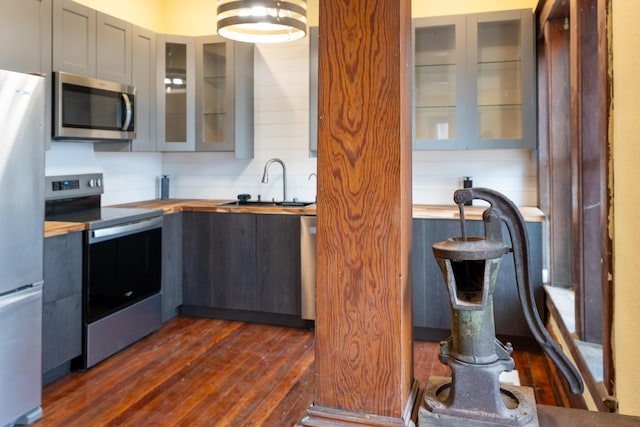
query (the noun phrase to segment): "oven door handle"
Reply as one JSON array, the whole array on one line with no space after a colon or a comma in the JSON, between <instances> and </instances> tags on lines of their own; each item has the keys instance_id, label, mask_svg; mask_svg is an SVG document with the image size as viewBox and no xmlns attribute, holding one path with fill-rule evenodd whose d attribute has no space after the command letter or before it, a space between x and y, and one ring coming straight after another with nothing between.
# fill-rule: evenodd
<instances>
[{"instance_id":1,"label":"oven door handle","mask_svg":"<svg viewBox=\"0 0 640 427\"><path fill-rule=\"evenodd\" d=\"M156 217L127 224L104 228L103 229L91 230L90 234L89 243L96 243L100 241L108 240L153 229L162 227L162 217Z\"/></svg>"}]
</instances>

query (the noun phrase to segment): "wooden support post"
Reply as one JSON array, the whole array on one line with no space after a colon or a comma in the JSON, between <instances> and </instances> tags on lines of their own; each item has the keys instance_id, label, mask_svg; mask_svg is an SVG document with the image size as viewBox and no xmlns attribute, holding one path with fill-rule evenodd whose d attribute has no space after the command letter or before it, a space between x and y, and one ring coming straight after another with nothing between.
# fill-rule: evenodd
<instances>
[{"instance_id":1,"label":"wooden support post","mask_svg":"<svg viewBox=\"0 0 640 427\"><path fill-rule=\"evenodd\" d=\"M411 189L411 50L410 0L323 0L319 2L318 161L316 316L316 395L303 426L344 426L413 425L411 414L416 403L417 387L413 379L411 271L410 262L412 208Z\"/></svg>"}]
</instances>

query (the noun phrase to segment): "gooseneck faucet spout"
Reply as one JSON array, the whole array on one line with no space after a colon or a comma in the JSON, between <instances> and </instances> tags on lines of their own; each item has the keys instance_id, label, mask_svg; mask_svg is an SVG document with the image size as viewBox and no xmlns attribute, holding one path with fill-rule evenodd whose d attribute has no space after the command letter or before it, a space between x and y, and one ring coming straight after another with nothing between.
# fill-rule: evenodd
<instances>
[{"instance_id":1,"label":"gooseneck faucet spout","mask_svg":"<svg viewBox=\"0 0 640 427\"><path fill-rule=\"evenodd\" d=\"M286 201L286 167L284 162L280 159L276 158L271 158L265 165L263 174L262 179L262 183L268 183L269 181L268 170L271 164L275 162L279 163L282 167L283 171L283 201Z\"/></svg>"}]
</instances>

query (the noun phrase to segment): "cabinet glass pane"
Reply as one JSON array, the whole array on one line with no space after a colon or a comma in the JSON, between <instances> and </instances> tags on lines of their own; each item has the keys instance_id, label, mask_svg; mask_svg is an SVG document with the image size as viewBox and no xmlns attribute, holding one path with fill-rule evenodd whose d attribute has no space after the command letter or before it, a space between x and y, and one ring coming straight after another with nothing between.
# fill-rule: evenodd
<instances>
[{"instance_id":1,"label":"cabinet glass pane","mask_svg":"<svg viewBox=\"0 0 640 427\"><path fill-rule=\"evenodd\" d=\"M165 138L166 142L185 142L187 139L187 98L186 94L187 76L187 47L185 44L173 43L166 43L165 52L165 76L164 80L165 88Z\"/></svg>"},{"instance_id":2,"label":"cabinet glass pane","mask_svg":"<svg viewBox=\"0 0 640 427\"><path fill-rule=\"evenodd\" d=\"M510 21L486 22L478 24L478 73L477 80L479 139L518 139L523 137L522 116L522 44L520 26L520 21Z\"/></svg>"},{"instance_id":3,"label":"cabinet glass pane","mask_svg":"<svg viewBox=\"0 0 640 427\"><path fill-rule=\"evenodd\" d=\"M482 139L517 139L522 137L522 106L511 105L513 106L483 106L479 107L479 137Z\"/></svg>"},{"instance_id":4,"label":"cabinet glass pane","mask_svg":"<svg viewBox=\"0 0 640 427\"><path fill-rule=\"evenodd\" d=\"M415 137L419 139L456 139L456 96L457 92L456 81L456 33L454 24L444 26L437 26L417 29L415 35Z\"/></svg>"},{"instance_id":5,"label":"cabinet glass pane","mask_svg":"<svg viewBox=\"0 0 640 427\"><path fill-rule=\"evenodd\" d=\"M422 65L432 65L455 64L456 53L455 50L455 25L448 25L446 26L439 26L416 29L415 50L415 64L419 66Z\"/></svg>"},{"instance_id":6,"label":"cabinet glass pane","mask_svg":"<svg viewBox=\"0 0 640 427\"><path fill-rule=\"evenodd\" d=\"M448 106L455 107L456 99L456 65L428 65L426 66L420 66L416 67L415 80L416 78L416 107L419 108L429 106L429 107L440 106Z\"/></svg>"},{"instance_id":7,"label":"cabinet glass pane","mask_svg":"<svg viewBox=\"0 0 640 427\"><path fill-rule=\"evenodd\" d=\"M416 121L415 125L417 138L422 139L441 140L454 139L456 132L456 107L440 107L438 108L418 108L416 111Z\"/></svg>"},{"instance_id":8,"label":"cabinet glass pane","mask_svg":"<svg viewBox=\"0 0 640 427\"><path fill-rule=\"evenodd\" d=\"M227 68L226 59L226 43L210 43L203 45L203 64L204 86L203 100L204 104L204 112L203 141L207 142L220 141L226 141L226 115L227 111L226 100L226 91L227 79L226 72Z\"/></svg>"},{"instance_id":9,"label":"cabinet glass pane","mask_svg":"<svg viewBox=\"0 0 640 427\"><path fill-rule=\"evenodd\" d=\"M521 80L521 62L502 62L500 63L492 63L478 64L478 103L480 106L493 105L522 105Z\"/></svg>"}]
</instances>

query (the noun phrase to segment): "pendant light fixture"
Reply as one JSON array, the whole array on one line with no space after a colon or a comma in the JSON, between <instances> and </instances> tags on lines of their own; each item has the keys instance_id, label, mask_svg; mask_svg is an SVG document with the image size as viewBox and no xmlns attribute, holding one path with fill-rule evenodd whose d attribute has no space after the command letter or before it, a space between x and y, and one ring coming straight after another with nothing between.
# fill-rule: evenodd
<instances>
[{"instance_id":1,"label":"pendant light fixture","mask_svg":"<svg viewBox=\"0 0 640 427\"><path fill-rule=\"evenodd\" d=\"M218 34L228 39L245 42L256 43L273 43L297 40L305 37L307 29L306 12L306 0L218 0L217 15L217 30Z\"/></svg>"}]
</instances>

